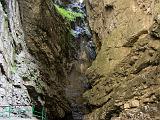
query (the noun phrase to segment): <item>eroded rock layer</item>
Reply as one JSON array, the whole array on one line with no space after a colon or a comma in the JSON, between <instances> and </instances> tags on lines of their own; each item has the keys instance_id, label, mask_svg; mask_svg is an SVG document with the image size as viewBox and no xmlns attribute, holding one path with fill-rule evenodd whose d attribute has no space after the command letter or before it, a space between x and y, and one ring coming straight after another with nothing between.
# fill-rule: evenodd
<instances>
[{"instance_id":1,"label":"eroded rock layer","mask_svg":"<svg viewBox=\"0 0 160 120\"><path fill-rule=\"evenodd\" d=\"M158 120L160 117L160 101L159 103L160 89L160 45L159 28L160 0L87 0L86 3L89 17L88 17L90 25L94 38L94 40L97 44L98 50L98 54L96 59L86 73L91 84L92 88L86 92L85 91L84 97L86 97L91 108L91 112L86 116L86 120Z\"/></svg>"}]
</instances>

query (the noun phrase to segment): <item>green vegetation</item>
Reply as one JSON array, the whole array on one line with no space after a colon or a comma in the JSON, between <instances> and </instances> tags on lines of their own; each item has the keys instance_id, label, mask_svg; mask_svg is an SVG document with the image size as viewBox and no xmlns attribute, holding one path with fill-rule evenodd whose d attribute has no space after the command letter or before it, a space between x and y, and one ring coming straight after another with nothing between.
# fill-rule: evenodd
<instances>
[{"instance_id":1,"label":"green vegetation","mask_svg":"<svg viewBox=\"0 0 160 120\"><path fill-rule=\"evenodd\" d=\"M58 5L54 5L57 11L61 16L69 21L75 21L77 17L81 17L82 19L83 15L82 13L81 13L70 11L60 7Z\"/></svg>"},{"instance_id":2,"label":"green vegetation","mask_svg":"<svg viewBox=\"0 0 160 120\"><path fill-rule=\"evenodd\" d=\"M16 65L13 65L11 68L11 72L14 73L16 73L17 67L16 69Z\"/></svg>"}]
</instances>

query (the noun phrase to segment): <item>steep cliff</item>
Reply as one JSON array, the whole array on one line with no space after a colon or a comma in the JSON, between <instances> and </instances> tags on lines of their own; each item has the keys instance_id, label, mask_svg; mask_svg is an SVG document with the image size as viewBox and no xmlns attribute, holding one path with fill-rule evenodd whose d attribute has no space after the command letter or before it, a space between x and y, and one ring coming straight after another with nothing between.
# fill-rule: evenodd
<instances>
[{"instance_id":1,"label":"steep cliff","mask_svg":"<svg viewBox=\"0 0 160 120\"><path fill-rule=\"evenodd\" d=\"M14 117L34 119L32 111L34 105L35 110L39 112L46 112L49 120L82 120L85 112L85 120L158 120L160 117L160 6L160 0L86 0L89 24L92 32L94 42L96 43L98 56L96 57L95 47L91 39L91 35L88 30L85 15L85 9L83 4L79 3L77 5L78 0L26 0L0 0L0 117ZM75 22L75 15L81 17ZM81 97L85 89L89 89L83 94L84 98ZM89 68L88 67L95 58L95 60ZM75 36L75 41L71 38ZM70 20L71 24L66 20ZM76 11L80 12L77 15ZM73 9L73 11L66 11ZM53 2L58 4L57 6Z\"/></svg>"},{"instance_id":2,"label":"steep cliff","mask_svg":"<svg viewBox=\"0 0 160 120\"><path fill-rule=\"evenodd\" d=\"M68 61L70 61L71 53L71 44L72 44L70 40L69 24L67 24L63 18L56 13L52 0L42 0L44 1L38 0L34 1L32 0L28 1L23 1L19 0L21 15L22 24L24 29L25 35L24 39L25 39L28 48L31 54L35 57L38 62L40 77L35 81L41 86L36 88L41 88L41 93L45 102L46 107L49 108L49 111L52 116L53 113L57 116L65 117L65 112L69 111L69 107L67 101L65 97L65 85L67 81L66 78L67 73L66 68L67 70ZM27 85L31 91L35 86L32 87L32 84Z\"/></svg>"},{"instance_id":3,"label":"steep cliff","mask_svg":"<svg viewBox=\"0 0 160 120\"><path fill-rule=\"evenodd\" d=\"M23 30L21 29L21 25L19 19L19 13L17 9L17 4L13 4L13 0L7 3L3 0L0 4L0 102L1 110L6 109L1 106L17 105L15 104L20 105L20 104L24 105L20 107L25 108L31 109L31 107L29 106L24 106L30 104L30 98L28 94L28 92L26 88L23 84L23 76L28 76L31 72L28 70L33 70L36 66L33 62L31 57L26 50L26 46L24 42L23 41ZM16 114L15 108L14 106L13 110ZM21 69L25 66L27 66L23 70ZM1 116L6 116L6 114L2 114ZM25 59L24 56L28 56ZM8 8L7 6L8 3Z\"/></svg>"},{"instance_id":4,"label":"steep cliff","mask_svg":"<svg viewBox=\"0 0 160 120\"><path fill-rule=\"evenodd\" d=\"M70 38L70 26L56 11L52 0L1 0L0 3L0 96L0 106L12 106L13 111L10 113L14 116L18 116L15 112L18 106L22 108L31 110L31 106L34 105L37 111L41 111L42 107L44 106L49 120L53 119L58 120L64 117L71 112L68 102L65 96L65 86L67 82L67 74L69 66L70 61L72 61L73 55L74 50L72 48L73 44ZM25 114L31 117L31 114L27 113ZM20 114L24 117L23 115L24 113Z\"/></svg>"},{"instance_id":5,"label":"steep cliff","mask_svg":"<svg viewBox=\"0 0 160 120\"><path fill-rule=\"evenodd\" d=\"M98 48L97 50L98 54L96 59L88 70L86 74L92 87L92 88L85 92L84 96L88 100L88 104L90 105L91 109L90 113L86 116L86 120L158 120L160 117L160 101L160 88L160 41L159 32L160 22L159 24L160 16L160 0L86 0L87 7L89 23L93 34L93 38L96 43Z\"/></svg>"}]
</instances>

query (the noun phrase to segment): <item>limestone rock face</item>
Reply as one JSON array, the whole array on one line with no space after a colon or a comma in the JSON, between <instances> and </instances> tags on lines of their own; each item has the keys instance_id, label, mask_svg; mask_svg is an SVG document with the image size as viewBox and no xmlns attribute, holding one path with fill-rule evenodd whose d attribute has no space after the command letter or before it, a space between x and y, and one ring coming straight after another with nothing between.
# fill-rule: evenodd
<instances>
[{"instance_id":1,"label":"limestone rock face","mask_svg":"<svg viewBox=\"0 0 160 120\"><path fill-rule=\"evenodd\" d=\"M26 84L28 89L32 95L30 96L36 96L31 98L35 101L37 95L32 94L32 90L33 92L34 90L43 97L41 99L45 102L45 106L48 107L48 111L49 113L53 118L49 118L52 119L59 119L54 117L53 113L57 116L64 117L66 112L70 112L69 106L64 94L65 92L64 90L66 82L67 72L66 70L71 57L71 44L69 30L69 25L56 13L53 2L52 0L25 0L23 1L19 0L20 12L22 23L23 29L25 34L24 38L27 45L27 47L29 51L34 57L38 62L36 64L38 65L38 69L39 71L36 79L27 81ZM35 83L35 85L32 84L33 80ZM35 74L34 70L33 73ZM37 87L34 86L36 85Z\"/></svg>"},{"instance_id":2,"label":"limestone rock face","mask_svg":"<svg viewBox=\"0 0 160 120\"><path fill-rule=\"evenodd\" d=\"M67 67L72 55L70 38L68 28L70 27L55 11L54 5L52 0L3 0L0 3L0 106L9 106L7 105L15 106L19 105L22 106L31 105L35 105L37 110L44 106L49 120L55 119L56 120L63 118L70 112L70 108L67 101L65 97L65 92L64 88L66 83ZM31 106L23 107L31 111ZM31 114L26 114L31 117Z\"/></svg>"},{"instance_id":3,"label":"limestone rock face","mask_svg":"<svg viewBox=\"0 0 160 120\"><path fill-rule=\"evenodd\" d=\"M159 31L160 23L159 25L160 4L160 0L92 0L86 0L88 15L89 23L94 37L94 41L97 43L98 51L97 49L98 54L96 59L86 73L91 84L92 88L84 93L84 97L88 100L88 104L89 104L91 108L91 112L86 116L86 120L150 120L154 119L155 120L160 118L159 96L160 86L160 48Z\"/></svg>"},{"instance_id":4,"label":"limestone rock face","mask_svg":"<svg viewBox=\"0 0 160 120\"><path fill-rule=\"evenodd\" d=\"M28 94L27 88L24 86L23 81L23 77L24 77L30 74L29 69L35 69L37 68L33 68L35 64L34 64L29 60L33 57L31 57L26 50L26 46L24 42L24 36L23 31L21 28L21 26L19 18L18 3L13 0L5 4L1 4L0 2L0 110L1 112L9 108L1 107L3 106L7 106L12 105L13 107L12 108L15 113L17 113L17 109L14 108L15 105L23 105L18 107L22 109L27 109L31 110L31 106L26 106L30 104L31 100ZM27 113L25 114L29 117L31 117L31 114ZM8 113L4 114L0 116L8 116ZM25 56L29 56L25 59L24 58ZM23 66L25 66L24 70ZM17 115L14 116L18 117ZM8 8L5 7L9 6L8 7ZM21 116L20 113L19 116ZM8 11L7 13L5 12Z\"/></svg>"}]
</instances>

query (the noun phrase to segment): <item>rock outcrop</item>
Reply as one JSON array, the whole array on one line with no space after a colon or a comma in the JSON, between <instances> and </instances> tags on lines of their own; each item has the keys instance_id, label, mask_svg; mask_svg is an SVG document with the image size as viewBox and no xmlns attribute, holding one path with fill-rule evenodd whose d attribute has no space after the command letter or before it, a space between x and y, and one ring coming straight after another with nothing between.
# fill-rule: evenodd
<instances>
[{"instance_id":1,"label":"rock outcrop","mask_svg":"<svg viewBox=\"0 0 160 120\"><path fill-rule=\"evenodd\" d=\"M86 0L87 7L89 23L93 34L94 40L97 44L98 49L97 50L98 54L96 59L88 70L86 74L92 87L92 88L84 93L84 97L88 100L88 104L90 105L91 109L90 113L86 115L86 120L158 120L160 117L160 101L160 88L160 41L159 37L160 33L159 28L160 0Z\"/></svg>"},{"instance_id":2,"label":"rock outcrop","mask_svg":"<svg viewBox=\"0 0 160 120\"><path fill-rule=\"evenodd\" d=\"M21 108L26 108L31 110L30 106L25 107L25 106L30 104L31 101L26 87L23 84L23 77L27 76L31 76L28 74L30 74L29 70L33 70L36 65L32 62L32 58L28 53L26 50L26 46L23 40L24 35L21 26L19 19L19 13L18 9L17 2L13 4L13 0L8 2L4 1L0 3L0 104L2 112L4 108L1 106L18 105L22 105ZM9 113L2 114L1 112L1 116L7 116L5 115ZM16 113L15 109L13 107L13 111ZM31 117L28 113L27 115Z\"/></svg>"},{"instance_id":3,"label":"rock outcrop","mask_svg":"<svg viewBox=\"0 0 160 120\"><path fill-rule=\"evenodd\" d=\"M93 39L96 44L98 56L96 58L95 48L89 37L83 38L89 43L87 47L83 42L76 48L74 43L71 38L71 29L70 24L63 19L56 11L53 0L1 0L0 3L0 112L5 110L7 106L11 106L10 116L32 119L32 114L23 111L20 112L16 109L32 110L32 104L38 112L44 107L49 120L55 120L72 119L69 114L74 113L72 118L79 119L83 119L83 113L89 113L84 116L86 120L158 120L160 117L160 6L160 0L86 0L89 24L92 31ZM87 90L84 94L84 99L80 96L85 89L85 85ZM72 2L70 1L61 0L66 5ZM91 66L86 70L90 62L95 59ZM4 113L2 117L7 117L9 113ZM79 52L79 57L75 56ZM77 52L77 48L81 50ZM88 84L84 83L88 80ZM86 77L84 74L86 71ZM86 98L85 104L83 104ZM87 108L89 106L89 112Z\"/></svg>"},{"instance_id":4,"label":"rock outcrop","mask_svg":"<svg viewBox=\"0 0 160 120\"><path fill-rule=\"evenodd\" d=\"M0 96L0 106L4 105L5 106L9 105L14 106L22 106L31 110L31 105L35 105L37 112L43 106L44 106L49 120L59 120L65 118L71 111L67 100L65 96L65 86L67 82L67 74L69 66L69 62L72 60L73 50L71 46L73 46L72 42L70 38L70 25L60 16L56 13L53 2L52 0L2 0L0 3Z\"/></svg>"},{"instance_id":5,"label":"rock outcrop","mask_svg":"<svg viewBox=\"0 0 160 120\"><path fill-rule=\"evenodd\" d=\"M72 55L71 47L72 43L70 38L69 25L63 18L56 13L53 2L52 0L42 0L44 1L38 0L34 1L32 0L28 1L28 0L23 1L19 0L21 17L23 28L25 33L25 37L24 38L27 44L29 51L35 58L38 62L39 70L39 76L40 76L36 81L38 90L40 88L42 90L39 90L42 95L45 102L46 107L49 108L49 111L52 116L53 113L58 115L55 116L59 116L63 117L65 116L65 112L69 111L69 107L67 101L65 97L65 85L67 81L66 79L67 75L67 71L66 71L68 63L71 59L70 59ZM35 86L32 87L32 83L29 83L28 88L32 90Z\"/></svg>"}]
</instances>

